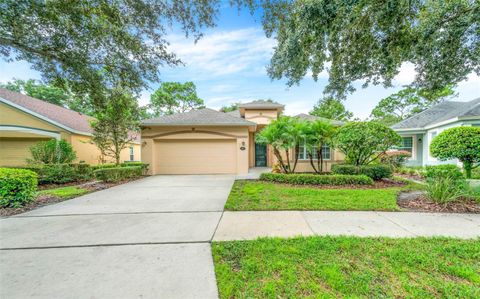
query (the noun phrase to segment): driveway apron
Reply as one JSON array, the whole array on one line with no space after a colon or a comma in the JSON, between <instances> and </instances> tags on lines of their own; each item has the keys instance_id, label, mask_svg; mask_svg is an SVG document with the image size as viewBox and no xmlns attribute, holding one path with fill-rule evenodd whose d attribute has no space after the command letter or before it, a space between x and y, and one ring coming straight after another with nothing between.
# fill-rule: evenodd
<instances>
[{"instance_id":1,"label":"driveway apron","mask_svg":"<svg viewBox=\"0 0 480 299\"><path fill-rule=\"evenodd\" d=\"M210 242L221 217L222 211L235 177L227 175L166 175L153 176L11 217L0 220L0 273L1 279L0 298L214 298L218 297L210 246Z\"/></svg>"}]
</instances>

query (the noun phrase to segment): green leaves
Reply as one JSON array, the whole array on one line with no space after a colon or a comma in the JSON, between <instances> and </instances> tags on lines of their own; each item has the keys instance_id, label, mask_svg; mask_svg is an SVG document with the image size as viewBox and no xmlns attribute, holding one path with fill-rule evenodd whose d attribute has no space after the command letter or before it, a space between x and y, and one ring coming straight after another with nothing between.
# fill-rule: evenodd
<instances>
[{"instance_id":1,"label":"green leaves","mask_svg":"<svg viewBox=\"0 0 480 299\"><path fill-rule=\"evenodd\" d=\"M375 119L387 125L392 125L398 122L424 110L438 103L443 101L447 98L455 95L452 85L447 85L441 89L434 91L430 91L423 89L418 89L411 87L405 88L394 94L393 94L386 98L382 99L372 111L371 116Z\"/></svg>"},{"instance_id":2,"label":"green leaves","mask_svg":"<svg viewBox=\"0 0 480 299\"><path fill-rule=\"evenodd\" d=\"M448 84L460 82L471 72L480 73L480 40L479 36L480 16L480 6L478 1L461 0L457 1L390 0L354 1L326 0L300 0L289 2L275 3L265 6L264 27L268 36L275 36L277 44L268 69L269 74L273 79L287 78L289 85L297 84L310 72L316 81L322 71L329 70L329 83L325 90L329 95L340 99L354 90L353 83L361 79L365 85L371 84L389 87L404 62L413 63L418 74L413 82L415 86L431 90L439 90Z\"/></svg>"},{"instance_id":3,"label":"green leaves","mask_svg":"<svg viewBox=\"0 0 480 299\"><path fill-rule=\"evenodd\" d=\"M64 140L52 139L48 141L42 141L37 143L30 148L33 163L52 164L58 164L69 163L76 159L76 154L71 144Z\"/></svg>"},{"instance_id":4,"label":"green leaves","mask_svg":"<svg viewBox=\"0 0 480 299\"><path fill-rule=\"evenodd\" d=\"M447 129L434 138L430 146L430 152L433 157L437 157L441 160L447 160L456 158L463 163L467 178L471 178L471 169L477 167L480 162L480 127L473 127L463 126Z\"/></svg>"},{"instance_id":5,"label":"green leaves","mask_svg":"<svg viewBox=\"0 0 480 299\"><path fill-rule=\"evenodd\" d=\"M318 102L314 107L310 114L332 120L344 121L348 121L353 117L353 113L347 110L341 101L330 97L326 97L318 101Z\"/></svg>"},{"instance_id":6,"label":"green leaves","mask_svg":"<svg viewBox=\"0 0 480 299\"><path fill-rule=\"evenodd\" d=\"M369 164L381 154L401 142L401 137L394 131L388 127L380 123L373 121L368 122L351 122L346 124L340 128L334 138L335 147L344 153L346 157L346 162L357 166Z\"/></svg>"},{"instance_id":7,"label":"green leaves","mask_svg":"<svg viewBox=\"0 0 480 299\"><path fill-rule=\"evenodd\" d=\"M151 100L149 108L153 110L153 116L156 117L162 115L167 115L177 113L182 113L194 109L204 108L204 101L197 96L195 83L191 82L179 83L181 82L163 82L160 86L151 96Z\"/></svg>"}]
</instances>

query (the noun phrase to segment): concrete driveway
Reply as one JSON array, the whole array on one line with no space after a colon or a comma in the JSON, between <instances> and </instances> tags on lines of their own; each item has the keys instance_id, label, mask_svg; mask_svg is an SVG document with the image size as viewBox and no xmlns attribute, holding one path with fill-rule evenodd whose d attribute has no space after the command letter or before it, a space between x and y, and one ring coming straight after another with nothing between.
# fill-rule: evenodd
<instances>
[{"instance_id":1,"label":"concrete driveway","mask_svg":"<svg viewBox=\"0 0 480 299\"><path fill-rule=\"evenodd\" d=\"M190 176L154 176L105 190L8 218L0 220L1 240L0 246L1 298L217 298L217 290L209 243L212 238L221 217L222 211L235 177L218 175Z\"/></svg>"}]
</instances>

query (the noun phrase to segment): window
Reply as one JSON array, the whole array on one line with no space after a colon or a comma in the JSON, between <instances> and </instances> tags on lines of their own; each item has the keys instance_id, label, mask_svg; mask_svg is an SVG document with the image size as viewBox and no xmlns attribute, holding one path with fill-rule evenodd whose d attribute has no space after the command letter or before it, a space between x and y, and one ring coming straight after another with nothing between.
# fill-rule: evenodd
<instances>
[{"instance_id":1,"label":"window","mask_svg":"<svg viewBox=\"0 0 480 299\"><path fill-rule=\"evenodd\" d=\"M307 154L307 149L304 143L299 147L299 159L302 160L308 160L309 158L309 156ZM322 146L322 155L324 160L330 160L331 158L331 153L330 148L328 145L324 144ZM313 150L313 159L318 159L316 147L314 147Z\"/></svg>"},{"instance_id":2,"label":"window","mask_svg":"<svg viewBox=\"0 0 480 299\"><path fill-rule=\"evenodd\" d=\"M129 147L129 149L130 161L134 161L134 149L133 147Z\"/></svg>"},{"instance_id":3,"label":"window","mask_svg":"<svg viewBox=\"0 0 480 299\"><path fill-rule=\"evenodd\" d=\"M397 148L399 149L397 150L402 150L407 151L411 153L413 153L413 137L402 137L402 139L401 146Z\"/></svg>"}]
</instances>

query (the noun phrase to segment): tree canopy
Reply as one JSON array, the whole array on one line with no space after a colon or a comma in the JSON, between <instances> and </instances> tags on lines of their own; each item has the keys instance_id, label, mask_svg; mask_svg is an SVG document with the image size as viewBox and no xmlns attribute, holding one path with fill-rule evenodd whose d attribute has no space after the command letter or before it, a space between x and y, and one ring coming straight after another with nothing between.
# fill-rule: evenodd
<instances>
[{"instance_id":1,"label":"tree canopy","mask_svg":"<svg viewBox=\"0 0 480 299\"><path fill-rule=\"evenodd\" d=\"M163 82L157 90L151 95L151 99L149 107L153 112L152 116L167 115L177 113L182 113L193 109L204 108L204 101L197 96L195 83L191 82L179 83L181 82Z\"/></svg>"},{"instance_id":2,"label":"tree canopy","mask_svg":"<svg viewBox=\"0 0 480 299\"><path fill-rule=\"evenodd\" d=\"M329 83L325 91L336 98L343 98L346 94L355 90L353 83L357 80L362 80L365 86L369 84L382 84L387 87L391 86L393 78L397 75L403 63L409 62L414 64L417 72L415 86L431 90L441 89L448 84L459 82L472 72L480 74L480 1L465 0L453 1L400 0L345 1L341 0L299 0L297 1L275 1L265 8L264 27L268 36L273 36L278 40L268 70L269 75L276 80L286 76L289 85L296 84L309 73L317 80L320 73L327 70L329 74Z\"/></svg>"},{"instance_id":3,"label":"tree canopy","mask_svg":"<svg viewBox=\"0 0 480 299\"><path fill-rule=\"evenodd\" d=\"M455 95L455 92L450 84L441 89L434 91L423 90L410 87L405 88L394 94L382 99L372 111L371 116L374 119L388 125L392 125L398 122L424 110Z\"/></svg>"},{"instance_id":4,"label":"tree canopy","mask_svg":"<svg viewBox=\"0 0 480 299\"><path fill-rule=\"evenodd\" d=\"M177 24L187 34L199 38L203 27L214 25L214 18L222 1L160 1L146 0L128 1L82 0L76 1L4 0L0 5L0 55L9 61L16 60L24 60L32 64L33 68L41 73L45 81L66 90L71 90L77 94L87 94L97 104L108 97L108 89L112 89L120 85L134 92L138 92L147 85L149 81L158 81L158 67L166 65L174 66L182 63L167 48L168 43L165 39L167 26Z\"/></svg>"},{"instance_id":5,"label":"tree canopy","mask_svg":"<svg viewBox=\"0 0 480 299\"><path fill-rule=\"evenodd\" d=\"M220 110L222 112L229 112L234 111L239 109L239 105L240 103L238 102L236 102L226 106L222 106Z\"/></svg>"},{"instance_id":6,"label":"tree canopy","mask_svg":"<svg viewBox=\"0 0 480 299\"><path fill-rule=\"evenodd\" d=\"M430 146L431 155L440 159L441 160L447 160L457 158L463 165L467 178L471 178L471 171L472 169L480 166L480 127L471 127L463 126L461 127L456 127L448 129L442 132L434 138Z\"/></svg>"},{"instance_id":7,"label":"tree canopy","mask_svg":"<svg viewBox=\"0 0 480 299\"><path fill-rule=\"evenodd\" d=\"M326 97L318 101L318 102L314 107L310 114L328 119L342 121L348 121L353 117L353 113L347 110L344 105L341 101L330 97Z\"/></svg>"},{"instance_id":8,"label":"tree canopy","mask_svg":"<svg viewBox=\"0 0 480 299\"><path fill-rule=\"evenodd\" d=\"M334 138L335 147L345 154L346 162L357 166L362 165L366 165L374 161L389 149L397 145L401 142L401 137L394 131L390 128L378 122L371 121L369 122L351 122L346 124L339 128Z\"/></svg>"}]
</instances>

